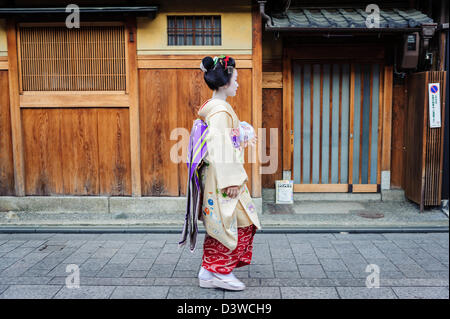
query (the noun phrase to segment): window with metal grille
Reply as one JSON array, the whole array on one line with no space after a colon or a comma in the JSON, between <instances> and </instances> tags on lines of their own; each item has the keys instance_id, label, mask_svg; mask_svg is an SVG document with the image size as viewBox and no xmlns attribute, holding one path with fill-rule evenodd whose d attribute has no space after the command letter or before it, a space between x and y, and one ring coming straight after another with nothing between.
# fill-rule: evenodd
<instances>
[{"instance_id":1,"label":"window with metal grille","mask_svg":"<svg viewBox=\"0 0 450 319\"><path fill-rule=\"evenodd\" d=\"M94 25L70 29L63 26L18 26L18 46L20 81L21 91L124 91L126 87L126 67L125 34L124 25L100 26Z\"/></svg>"},{"instance_id":2,"label":"window with metal grille","mask_svg":"<svg viewBox=\"0 0 450 319\"><path fill-rule=\"evenodd\" d=\"M168 16L168 45L180 46L187 45L221 45L221 16Z\"/></svg>"}]
</instances>

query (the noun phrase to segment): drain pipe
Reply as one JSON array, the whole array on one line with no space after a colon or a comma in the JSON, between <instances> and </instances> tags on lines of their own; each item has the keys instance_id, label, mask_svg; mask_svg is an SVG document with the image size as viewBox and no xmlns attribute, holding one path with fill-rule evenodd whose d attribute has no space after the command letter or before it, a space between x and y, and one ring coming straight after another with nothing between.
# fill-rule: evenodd
<instances>
[{"instance_id":1,"label":"drain pipe","mask_svg":"<svg viewBox=\"0 0 450 319\"><path fill-rule=\"evenodd\" d=\"M265 12L265 5L267 1L258 1L258 2L260 6L260 13L263 19L269 26L273 26L270 16L268 16Z\"/></svg>"}]
</instances>

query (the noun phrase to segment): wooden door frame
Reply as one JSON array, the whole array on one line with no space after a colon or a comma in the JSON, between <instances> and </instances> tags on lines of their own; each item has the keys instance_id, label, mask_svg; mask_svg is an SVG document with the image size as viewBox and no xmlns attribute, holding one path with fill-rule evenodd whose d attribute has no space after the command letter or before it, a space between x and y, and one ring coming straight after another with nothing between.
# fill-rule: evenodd
<instances>
[{"instance_id":1,"label":"wooden door frame","mask_svg":"<svg viewBox=\"0 0 450 319\"><path fill-rule=\"evenodd\" d=\"M359 45L332 45L316 44L318 45L303 47L288 47L283 49L283 108L282 112L283 116L283 158L282 162L283 176L285 171L289 172L291 180L293 168L293 149L294 145L293 122L293 102L294 96L293 85L293 68L294 60L313 60L318 61L329 60L333 60L337 61L341 60L356 59L360 62L375 62L381 64L380 73L379 104L378 139L378 156L379 160L377 166L377 185L354 184L309 184L305 186L294 185L294 192L323 192L325 188L329 192L381 192L381 171L386 171L390 172L392 100L393 70L392 66L385 65L385 47L380 45L367 45L363 47ZM352 94L350 94L350 99L353 99ZM353 77L353 71L350 76Z\"/></svg>"}]
</instances>

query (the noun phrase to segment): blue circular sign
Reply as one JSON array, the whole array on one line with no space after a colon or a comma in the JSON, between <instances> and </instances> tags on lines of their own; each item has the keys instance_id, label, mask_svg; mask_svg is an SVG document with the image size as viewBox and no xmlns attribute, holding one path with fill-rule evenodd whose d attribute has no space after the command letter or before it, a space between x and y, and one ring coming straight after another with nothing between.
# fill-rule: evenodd
<instances>
[{"instance_id":1,"label":"blue circular sign","mask_svg":"<svg viewBox=\"0 0 450 319\"><path fill-rule=\"evenodd\" d=\"M435 85L431 86L431 89L430 89L432 93L437 93L438 91L438 87Z\"/></svg>"}]
</instances>

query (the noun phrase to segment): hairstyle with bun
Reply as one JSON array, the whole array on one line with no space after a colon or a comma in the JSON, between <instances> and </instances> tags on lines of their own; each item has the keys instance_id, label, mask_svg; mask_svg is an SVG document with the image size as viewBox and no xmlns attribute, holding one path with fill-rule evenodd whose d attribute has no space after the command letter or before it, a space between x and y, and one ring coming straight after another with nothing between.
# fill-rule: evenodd
<instances>
[{"instance_id":1,"label":"hairstyle with bun","mask_svg":"<svg viewBox=\"0 0 450 319\"><path fill-rule=\"evenodd\" d=\"M234 70L236 66L235 61L232 57L223 55L218 57L213 58L209 56L203 58L199 68L204 72L204 79L206 83L211 90L216 90L230 82Z\"/></svg>"}]
</instances>

